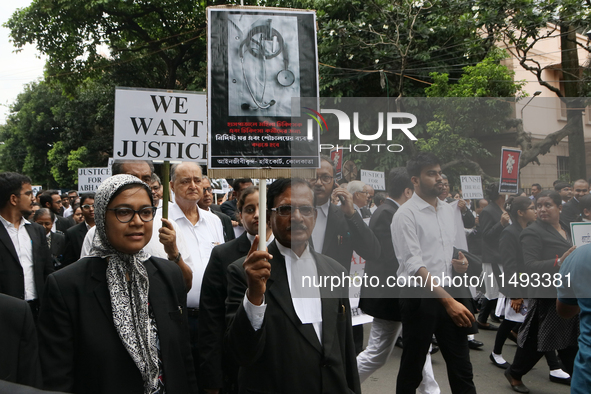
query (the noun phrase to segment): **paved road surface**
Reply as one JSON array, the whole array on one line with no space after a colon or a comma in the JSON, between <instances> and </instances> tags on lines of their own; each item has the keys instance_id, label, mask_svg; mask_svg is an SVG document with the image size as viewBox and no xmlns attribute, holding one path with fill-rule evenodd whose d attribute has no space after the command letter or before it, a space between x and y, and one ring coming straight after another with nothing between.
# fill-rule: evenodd
<instances>
[{"instance_id":1,"label":"paved road surface","mask_svg":"<svg viewBox=\"0 0 591 394\"><path fill-rule=\"evenodd\" d=\"M471 350L470 354L474 372L474 381L479 394L495 394L514 393L503 375L504 370L494 366L489 359L489 355L492 350L496 333L492 331L481 331L475 338L485 343L483 350ZM362 394L394 394L401 353L401 349L395 348L387 364L367 379L362 385ZM530 394L570 394L570 388L565 385L549 382L549 371L544 357L542 358L535 368L523 378L523 382L530 390ZM440 351L433 356L433 367L436 379L440 386L442 394L451 394L446 372L445 362ZM507 341L503 350L503 355L507 361L512 362L516 347L513 342ZM365 324L364 329L366 343L371 324Z\"/></svg>"}]
</instances>

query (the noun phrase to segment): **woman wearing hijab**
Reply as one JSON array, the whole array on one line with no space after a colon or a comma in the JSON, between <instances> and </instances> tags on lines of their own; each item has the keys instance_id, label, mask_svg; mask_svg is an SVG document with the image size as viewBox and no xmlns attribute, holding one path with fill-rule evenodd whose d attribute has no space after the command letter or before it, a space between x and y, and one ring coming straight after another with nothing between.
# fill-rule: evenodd
<instances>
[{"instance_id":1,"label":"woman wearing hijab","mask_svg":"<svg viewBox=\"0 0 591 394\"><path fill-rule=\"evenodd\" d=\"M46 285L45 298L39 317L40 353L46 389L76 393L123 393L151 394L198 393L190 349L186 315L186 292L181 271L175 263L148 255L143 249L152 236L152 221L156 210L149 187L137 178L129 175L116 175L104 181L95 197L95 215L96 231L90 257L84 258L49 277Z\"/></svg>"}]
</instances>

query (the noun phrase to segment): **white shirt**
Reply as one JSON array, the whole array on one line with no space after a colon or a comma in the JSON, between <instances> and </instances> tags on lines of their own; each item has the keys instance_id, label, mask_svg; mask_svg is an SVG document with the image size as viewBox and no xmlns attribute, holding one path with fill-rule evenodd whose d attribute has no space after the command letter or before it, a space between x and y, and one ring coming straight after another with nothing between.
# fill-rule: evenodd
<instances>
[{"instance_id":1,"label":"white shirt","mask_svg":"<svg viewBox=\"0 0 591 394\"><path fill-rule=\"evenodd\" d=\"M66 208L63 213L63 217L66 218L72 215L73 214L73 210L71 205L70 207Z\"/></svg>"},{"instance_id":2,"label":"white shirt","mask_svg":"<svg viewBox=\"0 0 591 394\"><path fill-rule=\"evenodd\" d=\"M400 208L401 204L400 204L396 201L390 197L387 197L386 199L391 201L395 203L398 208Z\"/></svg>"},{"instance_id":3,"label":"white shirt","mask_svg":"<svg viewBox=\"0 0 591 394\"><path fill-rule=\"evenodd\" d=\"M33 261L32 241L25 227L26 224L30 224L31 223L22 217L18 228L1 216L0 215L0 220L6 229L9 235L17 254L20 264L21 264L24 276L25 300L30 301L38 298L37 292L35 284Z\"/></svg>"},{"instance_id":4,"label":"white shirt","mask_svg":"<svg viewBox=\"0 0 591 394\"><path fill-rule=\"evenodd\" d=\"M223 227L220 219L214 214L197 207L199 214L199 218L195 226L190 222L177 204L169 204L169 217L177 224L187 243L192 262L192 267L193 274L192 287L187 296L187 306L193 308L198 308L200 299L201 286L205 270L209 261L212 250L216 245L224 244Z\"/></svg>"},{"instance_id":5,"label":"white shirt","mask_svg":"<svg viewBox=\"0 0 591 394\"><path fill-rule=\"evenodd\" d=\"M152 228L152 236L149 242L143 249L146 253L159 258L168 259L168 256L164 249L164 245L159 240L159 230L162 226L161 215L161 211L157 211L153 220L154 224ZM190 253L183 235L179 230L178 226L172 219L171 222L176 233L176 244L184 262L193 270ZM86 224L88 231L84 239L80 257L81 258L89 256L96 230L96 226L89 228L88 222Z\"/></svg>"},{"instance_id":6,"label":"white shirt","mask_svg":"<svg viewBox=\"0 0 591 394\"><path fill-rule=\"evenodd\" d=\"M251 233L247 233L246 235L248 239L248 241L249 239L251 246L254 241L255 236L250 234ZM274 234L271 234L271 235L267 241L266 242L266 246L268 247L271 242L275 239Z\"/></svg>"},{"instance_id":7,"label":"white shirt","mask_svg":"<svg viewBox=\"0 0 591 394\"><path fill-rule=\"evenodd\" d=\"M235 237L236 238L240 237L245 231L244 227L242 226L234 226L233 229Z\"/></svg>"},{"instance_id":8,"label":"white shirt","mask_svg":"<svg viewBox=\"0 0 591 394\"><path fill-rule=\"evenodd\" d=\"M312 233L312 237L314 248L318 253L322 253L326 230L327 224L327 220L330 202L330 200L324 204L316 207L317 209L317 216L315 226Z\"/></svg>"},{"instance_id":9,"label":"white shirt","mask_svg":"<svg viewBox=\"0 0 591 394\"><path fill-rule=\"evenodd\" d=\"M294 308L297 316L303 324L312 324L320 342L322 345L322 306L319 289L317 287L301 289L301 286L292 286L292 280L297 281L294 283L301 283L301 276L317 276L317 270L316 263L311 253L308 245L300 257L299 257L290 249L276 242L277 246L285 261L288 282ZM256 306L250 302L245 294L243 301L245 311L254 330L258 330L262 325L266 308L265 299L260 306ZM296 297L302 290L306 293L307 297ZM310 297L310 291L316 292L316 296Z\"/></svg>"},{"instance_id":10,"label":"white shirt","mask_svg":"<svg viewBox=\"0 0 591 394\"><path fill-rule=\"evenodd\" d=\"M443 280L442 275L452 276L452 259L455 234L454 217L454 212L451 206L437 198L437 209L425 201L415 193L412 197L396 211L391 226L392 240L396 256L399 262L398 277L404 277L408 280L410 276L414 276L421 267L425 267L433 277L438 277ZM408 284L414 287L414 282Z\"/></svg>"},{"instance_id":11,"label":"white shirt","mask_svg":"<svg viewBox=\"0 0 591 394\"><path fill-rule=\"evenodd\" d=\"M57 222L57 215L56 215L54 220L52 226L51 232L57 232L56 224Z\"/></svg>"}]
</instances>

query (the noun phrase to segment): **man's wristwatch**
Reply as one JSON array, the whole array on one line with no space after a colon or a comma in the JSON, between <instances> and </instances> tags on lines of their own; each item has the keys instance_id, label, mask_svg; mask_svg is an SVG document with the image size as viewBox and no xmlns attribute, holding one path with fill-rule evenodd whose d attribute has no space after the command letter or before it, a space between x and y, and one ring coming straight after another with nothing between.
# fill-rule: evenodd
<instances>
[{"instance_id":1,"label":"man's wristwatch","mask_svg":"<svg viewBox=\"0 0 591 394\"><path fill-rule=\"evenodd\" d=\"M170 261L172 261L177 264L178 264L181 258L181 253L179 252L177 256L172 260Z\"/></svg>"}]
</instances>

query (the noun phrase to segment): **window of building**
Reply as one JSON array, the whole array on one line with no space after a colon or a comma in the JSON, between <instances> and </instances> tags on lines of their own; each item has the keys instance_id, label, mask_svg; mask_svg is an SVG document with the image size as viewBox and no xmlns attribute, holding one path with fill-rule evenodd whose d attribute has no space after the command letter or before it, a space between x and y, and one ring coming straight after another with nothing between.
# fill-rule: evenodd
<instances>
[{"instance_id":1,"label":"window of building","mask_svg":"<svg viewBox=\"0 0 591 394\"><path fill-rule=\"evenodd\" d=\"M569 171L569 157L567 156L557 156L557 179L567 180L570 176Z\"/></svg>"}]
</instances>

